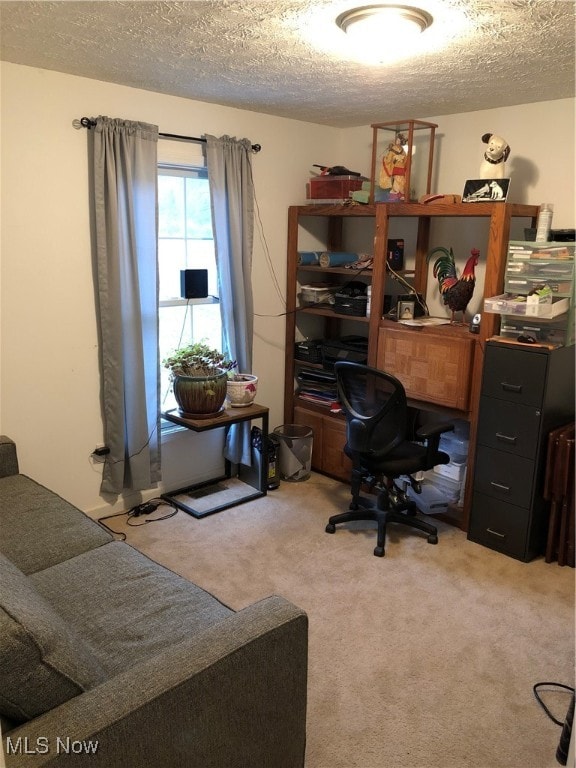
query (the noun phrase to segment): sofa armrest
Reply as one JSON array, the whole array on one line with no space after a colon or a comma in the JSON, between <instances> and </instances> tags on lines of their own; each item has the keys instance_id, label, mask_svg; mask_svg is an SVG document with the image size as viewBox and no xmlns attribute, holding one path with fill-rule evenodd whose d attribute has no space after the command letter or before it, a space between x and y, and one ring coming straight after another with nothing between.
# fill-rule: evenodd
<instances>
[{"instance_id":1,"label":"sofa armrest","mask_svg":"<svg viewBox=\"0 0 576 768\"><path fill-rule=\"evenodd\" d=\"M30 722L21 725L4 736L7 768L74 767L116 768L166 765L175 768L301 768L304 764L307 674L307 615L283 598L272 596L250 606L206 630L129 669ZM94 754L66 755L63 746L74 742ZM38 742L46 754L24 754L24 743L31 750Z\"/></svg>"},{"instance_id":2,"label":"sofa armrest","mask_svg":"<svg viewBox=\"0 0 576 768\"><path fill-rule=\"evenodd\" d=\"M12 475L18 474L19 470L16 447L15 443L11 439L4 435L0 435L0 477L4 477Z\"/></svg>"}]
</instances>

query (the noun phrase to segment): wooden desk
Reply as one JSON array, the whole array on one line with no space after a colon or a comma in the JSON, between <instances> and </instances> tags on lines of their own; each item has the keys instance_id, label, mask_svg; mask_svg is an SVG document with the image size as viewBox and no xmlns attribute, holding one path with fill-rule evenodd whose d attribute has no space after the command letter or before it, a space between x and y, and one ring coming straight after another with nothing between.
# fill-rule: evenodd
<instances>
[{"instance_id":1,"label":"wooden desk","mask_svg":"<svg viewBox=\"0 0 576 768\"><path fill-rule=\"evenodd\" d=\"M264 455L259 455L254 452L254 465L235 465L225 458L225 474L216 478L163 494L162 497L194 517L200 518L266 495L267 491L267 464ZM162 418L198 433L259 419L261 421L262 443L267 445L269 409L264 406L253 404L242 408L231 408L223 411L216 417L205 419L191 419L180 416L177 409L162 412Z\"/></svg>"},{"instance_id":2,"label":"wooden desk","mask_svg":"<svg viewBox=\"0 0 576 768\"><path fill-rule=\"evenodd\" d=\"M411 229L416 239L415 246L406 256L411 259L409 282L417 293L426 296L431 266L427 257L440 231L435 222L442 223L442 237L455 236L479 247L485 267L483 280L477 285L475 298L489 298L503 292L511 224L536 227L538 206L507 203L467 203L449 204L433 202L429 204L403 203L383 203L351 206L329 205L291 206L288 217L285 401L284 422L308 425L314 428L313 469L348 482L351 474L346 458L339 460L345 441L344 419L328 415L327 409L301 398L295 385L296 371L295 342L303 338L336 340L350 333L366 335L368 343L367 365L394 372L407 388L410 401L420 409L467 421L470 425L470 449L463 506L455 510L455 524L467 531L472 494L475 438L485 342L499 330L499 315L483 312L479 334L470 334L467 326L442 326L411 329L382 318L391 278L387 271L388 238L406 236ZM373 267L357 277L372 287L370 317L352 316L300 302L298 294L302 285L309 282L328 282L337 289L349 281L348 269L301 264L299 253L314 250L362 252L372 240Z\"/></svg>"}]
</instances>

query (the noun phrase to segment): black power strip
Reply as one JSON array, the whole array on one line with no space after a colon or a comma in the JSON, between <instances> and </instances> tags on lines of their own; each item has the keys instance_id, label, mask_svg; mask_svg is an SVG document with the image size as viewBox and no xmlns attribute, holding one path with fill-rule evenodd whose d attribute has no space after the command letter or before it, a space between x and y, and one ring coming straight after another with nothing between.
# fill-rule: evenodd
<instances>
[{"instance_id":1,"label":"black power strip","mask_svg":"<svg viewBox=\"0 0 576 768\"><path fill-rule=\"evenodd\" d=\"M137 516L150 514L155 511L156 511L158 504L150 502L145 502L139 505L138 505L130 510L130 515L137 517Z\"/></svg>"}]
</instances>

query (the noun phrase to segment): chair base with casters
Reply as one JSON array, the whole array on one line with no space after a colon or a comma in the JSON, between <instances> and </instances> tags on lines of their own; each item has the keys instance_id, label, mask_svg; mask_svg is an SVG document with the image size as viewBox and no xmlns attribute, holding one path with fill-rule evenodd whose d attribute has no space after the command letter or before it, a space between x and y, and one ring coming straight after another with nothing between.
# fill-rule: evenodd
<instances>
[{"instance_id":1,"label":"chair base with casters","mask_svg":"<svg viewBox=\"0 0 576 768\"><path fill-rule=\"evenodd\" d=\"M408 408L405 390L401 382L394 376L378 369L348 361L337 361L334 366L339 401L346 418L346 444L343 450L352 461L351 490L352 498L348 512L331 516L325 529L327 533L335 533L336 525L350 521L371 520L377 522L377 544L373 555L384 557L387 523L399 523L426 534L428 543L435 544L439 541L436 527L418 518L415 503L395 481L406 477L414 490L419 491L419 484L412 478L418 473L449 462L450 457L438 448L442 433L453 430L453 424L442 423L417 425L417 412ZM368 482L370 489L374 488L376 479L382 481L375 504L360 496L363 484Z\"/></svg>"},{"instance_id":2,"label":"chair base with casters","mask_svg":"<svg viewBox=\"0 0 576 768\"><path fill-rule=\"evenodd\" d=\"M335 533L337 524L355 521L375 521L377 525L377 544L373 551L375 556L383 557L385 553L385 544L387 527L387 523L398 523L421 531L427 535L427 542L431 544L438 544L438 532L436 527L417 517L417 508L414 502L407 496L406 492L398 487L393 480L386 480L385 485L379 492L375 503L370 500L360 496L360 487L365 475L361 475L357 488L353 487L353 497L348 511L331 516L325 529L327 533ZM353 480L353 486L357 485Z\"/></svg>"}]
</instances>

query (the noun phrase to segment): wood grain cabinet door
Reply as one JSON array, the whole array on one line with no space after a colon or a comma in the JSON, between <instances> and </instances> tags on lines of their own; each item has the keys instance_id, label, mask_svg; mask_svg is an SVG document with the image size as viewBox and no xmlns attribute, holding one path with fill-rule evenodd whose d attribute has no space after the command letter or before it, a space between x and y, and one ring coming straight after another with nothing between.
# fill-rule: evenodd
<instances>
[{"instance_id":1,"label":"wood grain cabinet door","mask_svg":"<svg viewBox=\"0 0 576 768\"><path fill-rule=\"evenodd\" d=\"M402 382L409 397L465 411L469 407L474 340L472 337L436 334L417 330L385 327L379 329L377 360L377 367L395 376Z\"/></svg>"},{"instance_id":2,"label":"wood grain cabinet door","mask_svg":"<svg viewBox=\"0 0 576 768\"><path fill-rule=\"evenodd\" d=\"M346 441L346 425L345 421L331 417L325 417L324 422L323 461L323 468L326 473L347 482L351 480L352 462L344 452L344 448Z\"/></svg>"},{"instance_id":3,"label":"wood grain cabinet door","mask_svg":"<svg viewBox=\"0 0 576 768\"><path fill-rule=\"evenodd\" d=\"M313 430L314 436L313 440L312 463L312 468L338 479L349 482L351 475L352 463L343 451L346 440L346 425L344 420L333 416L317 414L297 406L294 410L294 423L310 426Z\"/></svg>"}]
</instances>

